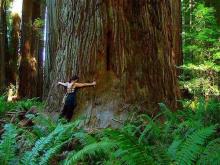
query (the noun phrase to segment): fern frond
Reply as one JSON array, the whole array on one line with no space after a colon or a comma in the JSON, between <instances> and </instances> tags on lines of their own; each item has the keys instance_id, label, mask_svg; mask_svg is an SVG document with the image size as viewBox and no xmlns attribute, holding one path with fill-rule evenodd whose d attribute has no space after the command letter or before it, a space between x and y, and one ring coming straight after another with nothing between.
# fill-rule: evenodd
<instances>
[{"instance_id":1,"label":"fern frond","mask_svg":"<svg viewBox=\"0 0 220 165\"><path fill-rule=\"evenodd\" d=\"M50 159L60 151L61 149L67 142L63 142L63 143L57 145L51 148L47 151L46 152L41 158L40 163L39 161L39 165L45 165L49 164Z\"/></svg>"},{"instance_id":2,"label":"fern frond","mask_svg":"<svg viewBox=\"0 0 220 165\"><path fill-rule=\"evenodd\" d=\"M146 140L150 138L151 137L157 138L158 136L159 134L160 136L161 131L159 127L155 121L149 116L145 114L140 116L142 117L143 120L143 123L147 123L144 130L141 134L138 140L140 144L145 137L146 139Z\"/></svg>"},{"instance_id":3,"label":"fern frond","mask_svg":"<svg viewBox=\"0 0 220 165\"><path fill-rule=\"evenodd\" d=\"M166 165L170 164L171 160L171 159L168 153L167 152L167 146L165 144L161 143L162 144L157 144L153 146L152 147L151 149L153 153L154 163L158 165Z\"/></svg>"},{"instance_id":4,"label":"fern frond","mask_svg":"<svg viewBox=\"0 0 220 165\"><path fill-rule=\"evenodd\" d=\"M205 142L208 138L209 137L215 132L216 127L215 126L211 126L209 127L203 128L196 131L191 135L187 138L183 144L182 146L181 144L181 149L177 152L177 156L176 161L177 159L178 164L185 165L185 164L188 165L193 163L197 158L201 151L201 149Z\"/></svg>"},{"instance_id":5,"label":"fern frond","mask_svg":"<svg viewBox=\"0 0 220 165\"><path fill-rule=\"evenodd\" d=\"M178 149L182 142L183 141L179 139L175 139L169 147L167 151L168 154L172 160L175 160L176 158L176 153Z\"/></svg>"},{"instance_id":6,"label":"fern frond","mask_svg":"<svg viewBox=\"0 0 220 165\"><path fill-rule=\"evenodd\" d=\"M84 145L84 146L87 145L92 144L97 142L96 138L95 138L89 134L84 132L76 132L78 133L74 133L74 137L80 141L80 143Z\"/></svg>"},{"instance_id":7,"label":"fern frond","mask_svg":"<svg viewBox=\"0 0 220 165\"><path fill-rule=\"evenodd\" d=\"M110 140L114 142L118 146L118 150L115 153L115 157L119 159L120 159L127 164L133 165L138 164L136 165L143 164L154 164L154 162L152 156L149 154L151 153L147 145L144 144L138 141L138 140L136 137L126 133L127 132L122 132L115 130L107 130L106 133L109 136Z\"/></svg>"},{"instance_id":8,"label":"fern frond","mask_svg":"<svg viewBox=\"0 0 220 165\"><path fill-rule=\"evenodd\" d=\"M54 131L51 132L48 136L40 138L35 144L31 151L26 152L22 160L23 163L28 165L31 164L38 164L40 155L42 157L41 160L42 163L48 162L53 155L60 150L60 149L68 140L72 138L73 130L74 129L78 126L81 121L77 120L77 121L64 125L60 124L56 127Z\"/></svg>"},{"instance_id":9,"label":"fern frond","mask_svg":"<svg viewBox=\"0 0 220 165\"><path fill-rule=\"evenodd\" d=\"M160 110L162 111L163 115L164 116L165 116L167 120L174 122L178 121L177 120L176 114L169 109L164 103L159 103Z\"/></svg>"},{"instance_id":10,"label":"fern frond","mask_svg":"<svg viewBox=\"0 0 220 165\"><path fill-rule=\"evenodd\" d=\"M17 131L15 126L11 124L6 124L4 127L5 131L2 136L2 138L0 142L0 164L7 164L15 158L16 145L16 141Z\"/></svg>"},{"instance_id":11,"label":"fern frond","mask_svg":"<svg viewBox=\"0 0 220 165\"><path fill-rule=\"evenodd\" d=\"M74 150L72 153L69 154L69 155L66 160L65 159L64 165L70 165L77 164L75 163L79 161L79 160L83 160L87 155L93 156L97 154L97 153L101 153L110 152L108 151L114 148L115 148L115 143L114 143L110 141L101 141L103 142L94 143L86 146L81 150L76 153L75 152Z\"/></svg>"},{"instance_id":12,"label":"fern frond","mask_svg":"<svg viewBox=\"0 0 220 165\"><path fill-rule=\"evenodd\" d=\"M43 114L38 114L38 116L34 118L34 122L35 124L44 128L45 128L45 130L49 133L53 131L56 127L56 123L52 120L52 118Z\"/></svg>"},{"instance_id":13,"label":"fern frond","mask_svg":"<svg viewBox=\"0 0 220 165\"><path fill-rule=\"evenodd\" d=\"M218 139L215 139L208 143L208 144L205 148L203 152L200 156L200 160L198 161L198 165L209 165L207 164L214 165L220 165L220 138L216 138Z\"/></svg>"},{"instance_id":14,"label":"fern frond","mask_svg":"<svg viewBox=\"0 0 220 165\"><path fill-rule=\"evenodd\" d=\"M37 160L36 160L42 150L49 144L53 141L58 133L63 130L63 127L59 125L58 125L56 129L50 134L46 137L43 137L38 140L35 144L35 145L32 149L32 150L25 153L23 158L22 161L23 163L28 165L31 164L36 164Z\"/></svg>"}]
</instances>

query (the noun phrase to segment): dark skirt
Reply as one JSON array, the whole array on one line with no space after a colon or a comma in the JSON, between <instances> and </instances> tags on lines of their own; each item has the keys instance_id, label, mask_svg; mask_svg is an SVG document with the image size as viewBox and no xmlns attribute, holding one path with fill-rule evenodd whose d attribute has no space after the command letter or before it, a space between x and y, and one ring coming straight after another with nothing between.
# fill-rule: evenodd
<instances>
[{"instance_id":1,"label":"dark skirt","mask_svg":"<svg viewBox=\"0 0 220 165\"><path fill-rule=\"evenodd\" d=\"M68 121L70 121L73 115L73 111L76 106L76 91L75 91L72 93L68 94L66 99L65 102L63 109L60 116L63 117Z\"/></svg>"}]
</instances>

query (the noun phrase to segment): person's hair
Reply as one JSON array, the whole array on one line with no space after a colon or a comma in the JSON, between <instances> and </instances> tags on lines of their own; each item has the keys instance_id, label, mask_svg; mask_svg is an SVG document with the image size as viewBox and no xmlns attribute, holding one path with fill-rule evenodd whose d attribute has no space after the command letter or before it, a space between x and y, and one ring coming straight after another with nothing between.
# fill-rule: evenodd
<instances>
[{"instance_id":1,"label":"person's hair","mask_svg":"<svg viewBox=\"0 0 220 165\"><path fill-rule=\"evenodd\" d=\"M79 79L80 78L76 75L75 75L71 78L70 78L69 82L74 81Z\"/></svg>"}]
</instances>

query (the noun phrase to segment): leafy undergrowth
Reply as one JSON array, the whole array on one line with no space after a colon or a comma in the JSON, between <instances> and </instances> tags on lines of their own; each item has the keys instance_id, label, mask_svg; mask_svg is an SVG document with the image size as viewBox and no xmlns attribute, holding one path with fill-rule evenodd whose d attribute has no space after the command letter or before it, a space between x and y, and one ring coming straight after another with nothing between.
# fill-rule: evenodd
<instances>
[{"instance_id":1,"label":"leafy undergrowth","mask_svg":"<svg viewBox=\"0 0 220 165\"><path fill-rule=\"evenodd\" d=\"M9 123L4 126L4 132L1 136L0 145L0 164L13 164L36 165L57 164L72 165L76 164L95 165L153 165L168 164L173 165L177 164L182 165L198 164L205 165L220 165L220 137L219 126L220 118L218 114L220 113L220 106L218 100L207 100L202 99L193 102L185 101L183 104L183 109L176 112L171 112L164 104L160 104L161 111L156 117L152 118L145 114L138 115L136 119L129 119L121 129L112 129L108 128L94 132L88 132L81 127L82 119L77 120L70 123L61 120L56 122L52 121L49 117L41 113L32 117L33 122L33 126L20 127L19 125Z\"/></svg>"},{"instance_id":2,"label":"leafy undergrowth","mask_svg":"<svg viewBox=\"0 0 220 165\"><path fill-rule=\"evenodd\" d=\"M4 116L6 114L4 113L11 112L20 111L24 110L28 110L32 107L34 106L39 108L40 109L44 108L43 107L43 106L42 102L38 101L38 99L36 98L30 99L26 99L14 102L7 102L7 100L6 96L2 95L4 96L0 96L0 117Z\"/></svg>"}]
</instances>

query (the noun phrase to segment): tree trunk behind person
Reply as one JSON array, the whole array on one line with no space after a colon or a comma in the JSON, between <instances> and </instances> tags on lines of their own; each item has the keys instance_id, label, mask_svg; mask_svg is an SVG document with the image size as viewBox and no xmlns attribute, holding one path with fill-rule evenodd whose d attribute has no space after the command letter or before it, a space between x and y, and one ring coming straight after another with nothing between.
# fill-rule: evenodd
<instances>
[{"instance_id":1,"label":"tree trunk behind person","mask_svg":"<svg viewBox=\"0 0 220 165\"><path fill-rule=\"evenodd\" d=\"M6 28L6 1L4 0L0 0L0 92L2 92L5 88L6 84L5 71L5 63L6 49L5 51L6 43L6 32L7 34L6 30L7 26Z\"/></svg>"},{"instance_id":2,"label":"tree trunk behind person","mask_svg":"<svg viewBox=\"0 0 220 165\"><path fill-rule=\"evenodd\" d=\"M57 48L58 44L58 36L57 23L56 19L59 19L55 17L56 15L56 9L55 5L56 3L55 1L47 0L47 16L46 35L46 51L45 55L46 57L44 71L45 77L44 75L43 94L44 98L47 98L50 86L51 86L53 78L52 74L51 74L54 69L56 57Z\"/></svg>"},{"instance_id":3,"label":"tree trunk behind person","mask_svg":"<svg viewBox=\"0 0 220 165\"><path fill-rule=\"evenodd\" d=\"M25 97L29 98L38 96L37 92L38 76L38 67L40 67L38 63L38 58L40 46L39 44L40 42L40 35L38 31L37 27L35 27L34 22L37 18L40 18L40 1L29 0L25 0L23 1L22 22L22 27L21 48L21 60L19 70L19 88L18 92L20 97Z\"/></svg>"},{"instance_id":4,"label":"tree trunk behind person","mask_svg":"<svg viewBox=\"0 0 220 165\"><path fill-rule=\"evenodd\" d=\"M61 107L61 101L63 96L60 88L57 88L57 82L67 80L68 77L74 74L78 74L81 81L86 81L96 79L97 83L96 88L84 89L80 92L76 112L81 115L83 114L87 116L87 124L92 127L106 127L110 125L115 126L121 122L115 122L125 119L128 109L133 110L137 108L153 115L157 112L159 102L164 102L174 110L178 107L176 101L179 97L179 92L177 82L177 75L175 66L181 63L180 43L179 39L180 27L180 12L179 7L175 10L172 5L179 6L181 1L171 0L150 1L140 0L96 0L92 1L86 0L79 1L63 0L55 0L49 3L48 7L50 38L48 40L48 50L47 61L51 66L47 72L49 92L47 101L49 110L56 111ZM51 43L56 39L55 44ZM49 61L54 58L54 61Z\"/></svg>"}]
</instances>

